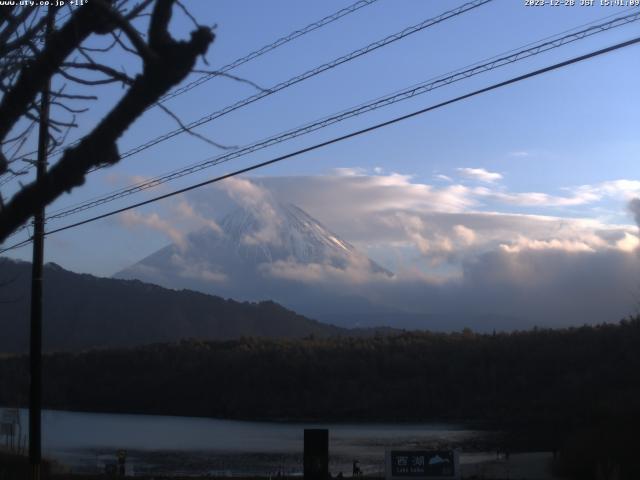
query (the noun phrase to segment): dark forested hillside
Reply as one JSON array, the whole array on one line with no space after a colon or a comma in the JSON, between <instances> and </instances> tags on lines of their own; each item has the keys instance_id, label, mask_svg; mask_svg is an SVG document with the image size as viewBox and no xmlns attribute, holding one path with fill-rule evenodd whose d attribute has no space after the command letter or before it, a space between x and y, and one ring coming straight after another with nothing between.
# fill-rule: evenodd
<instances>
[{"instance_id":1,"label":"dark forested hillside","mask_svg":"<svg viewBox=\"0 0 640 480\"><path fill-rule=\"evenodd\" d=\"M51 408L128 412L136 412L242 418L281 418L423 420L438 418L533 419L561 421L569 410L574 420L612 412L636 412L640 402L640 320L630 320L614 325L479 336L469 331L451 334L412 333L364 338L308 338L300 340L273 340L245 339L223 342L188 341L127 349L53 354L45 357L45 402ZM27 361L19 355L0 360L0 403L14 403L26 397Z\"/></svg>"},{"instance_id":2,"label":"dark forested hillside","mask_svg":"<svg viewBox=\"0 0 640 480\"><path fill-rule=\"evenodd\" d=\"M44 402L48 408L95 411L169 414L251 419L280 419L425 421L437 419L478 419L512 432L529 443L526 448L561 449L565 468L576 478L592 478L583 473L596 467L584 459L612 459L636 468L634 442L640 422L640 319L629 319L614 325L482 335L467 331L449 334L409 333L363 338L344 337L277 340L247 338L223 342L187 341L126 349L51 354L44 357ZM26 404L28 388L28 359L24 356L6 356L0 360L0 405Z\"/></svg>"},{"instance_id":3,"label":"dark forested hillside","mask_svg":"<svg viewBox=\"0 0 640 480\"><path fill-rule=\"evenodd\" d=\"M44 310L44 347L45 351L79 350L94 347L122 347L161 342L168 342L186 338L213 339L228 339L246 336L297 338L312 334L320 336L336 335L347 331L339 328L313 321L270 301L259 303L244 303L186 290L176 291L137 281L102 278L70 272L54 264L47 264L44 269L45 283L43 304ZM0 352L25 352L28 348L28 329L31 264L0 258Z\"/></svg>"}]
</instances>

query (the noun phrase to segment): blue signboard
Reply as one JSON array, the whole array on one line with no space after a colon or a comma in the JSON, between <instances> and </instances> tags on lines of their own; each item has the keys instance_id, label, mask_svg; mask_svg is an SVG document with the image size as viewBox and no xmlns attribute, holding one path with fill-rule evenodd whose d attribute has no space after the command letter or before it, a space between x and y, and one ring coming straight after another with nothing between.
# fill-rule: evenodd
<instances>
[{"instance_id":1,"label":"blue signboard","mask_svg":"<svg viewBox=\"0 0 640 480\"><path fill-rule=\"evenodd\" d=\"M388 480L411 479L432 479L447 478L452 479L459 478L459 465L457 452L450 450L391 450L387 451L386 466L386 477Z\"/></svg>"}]
</instances>

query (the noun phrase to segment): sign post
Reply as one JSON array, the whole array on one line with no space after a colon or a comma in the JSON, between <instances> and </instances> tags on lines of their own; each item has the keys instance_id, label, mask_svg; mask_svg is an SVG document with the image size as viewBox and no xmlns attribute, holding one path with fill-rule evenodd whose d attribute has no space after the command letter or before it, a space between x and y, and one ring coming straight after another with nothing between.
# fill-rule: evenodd
<instances>
[{"instance_id":1,"label":"sign post","mask_svg":"<svg viewBox=\"0 0 640 480\"><path fill-rule=\"evenodd\" d=\"M18 436L18 444L16 447L16 435L20 435L17 428L20 424L19 411L18 409L7 409L2 410L2 414L0 417L0 436L5 437L5 447L12 451L19 450L20 437Z\"/></svg>"},{"instance_id":2,"label":"sign post","mask_svg":"<svg viewBox=\"0 0 640 480\"><path fill-rule=\"evenodd\" d=\"M459 450L387 450L385 457L385 480L435 480L452 479L456 480L460 479L459 454Z\"/></svg>"},{"instance_id":3,"label":"sign post","mask_svg":"<svg viewBox=\"0 0 640 480\"><path fill-rule=\"evenodd\" d=\"M326 480L329 475L329 471L328 467L329 461L329 434L328 429L304 429L304 480Z\"/></svg>"},{"instance_id":4,"label":"sign post","mask_svg":"<svg viewBox=\"0 0 640 480\"><path fill-rule=\"evenodd\" d=\"M124 477L126 472L126 467L125 469L127 455L127 451L122 449L118 450L117 454L118 464L118 475Z\"/></svg>"}]
</instances>

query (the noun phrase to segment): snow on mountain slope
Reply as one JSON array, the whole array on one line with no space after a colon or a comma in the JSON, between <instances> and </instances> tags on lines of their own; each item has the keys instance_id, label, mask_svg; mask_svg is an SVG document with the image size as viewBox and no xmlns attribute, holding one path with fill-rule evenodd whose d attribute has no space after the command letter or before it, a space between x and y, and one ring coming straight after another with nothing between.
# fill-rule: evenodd
<instances>
[{"instance_id":1,"label":"snow on mountain slope","mask_svg":"<svg viewBox=\"0 0 640 480\"><path fill-rule=\"evenodd\" d=\"M188 235L187 240L183 245L172 244L154 253L130 267L116 274L117 278L134 278L172 288L187 288L229 297L239 300L273 300L320 318L317 307L332 302L336 309L344 302L364 313L371 310L369 303L348 286L355 280L380 277L391 278L392 274L325 227L315 219L294 205L271 202L267 208L239 208L229 214L220 222L221 232L206 228Z\"/></svg>"},{"instance_id":2,"label":"snow on mountain slope","mask_svg":"<svg viewBox=\"0 0 640 480\"><path fill-rule=\"evenodd\" d=\"M323 263L328 260L333 262L341 260L346 261L349 256L360 255L355 248L332 233L305 212L294 205L277 204L276 221L270 224L266 224L248 209L240 208L225 217L221 224L222 231L226 234L221 240L241 256L250 261L259 263L290 259L303 263Z\"/></svg>"}]
</instances>

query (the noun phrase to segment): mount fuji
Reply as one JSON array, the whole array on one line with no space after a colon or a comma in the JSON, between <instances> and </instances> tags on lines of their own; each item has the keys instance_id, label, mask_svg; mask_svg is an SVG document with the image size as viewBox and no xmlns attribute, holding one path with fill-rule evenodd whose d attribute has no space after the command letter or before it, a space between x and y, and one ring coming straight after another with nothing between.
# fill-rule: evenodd
<instances>
[{"instance_id":1,"label":"mount fuji","mask_svg":"<svg viewBox=\"0 0 640 480\"><path fill-rule=\"evenodd\" d=\"M323 321L352 327L363 326L362 319L378 315L386 309L376 303L357 287L376 278L391 279L394 275L295 205L274 202L253 207L239 207L224 217L217 228L207 227L187 235L184 241L166 246L115 275L116 279L136 279L174 289L189 289L245 301L273 300L304 315Z\"/></svg>"}]
</instances>

